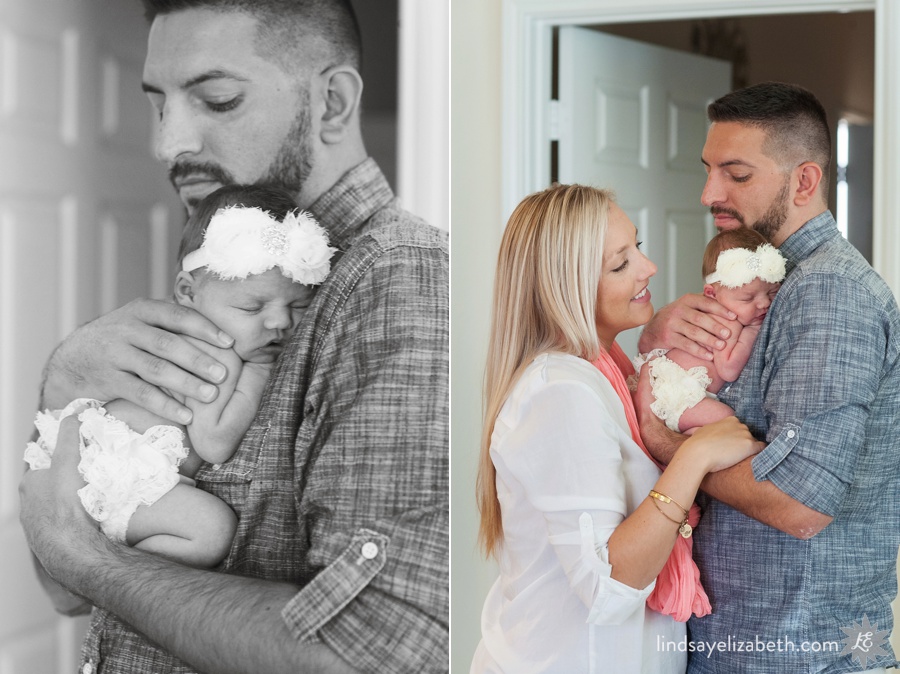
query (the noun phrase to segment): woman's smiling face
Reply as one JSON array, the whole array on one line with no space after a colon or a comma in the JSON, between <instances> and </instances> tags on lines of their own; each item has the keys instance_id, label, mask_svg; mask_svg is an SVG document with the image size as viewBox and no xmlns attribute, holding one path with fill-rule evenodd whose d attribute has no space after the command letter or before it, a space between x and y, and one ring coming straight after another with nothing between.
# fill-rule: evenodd
<instances>
[{"instance_id":1,"label":"woman's smiling face","mask_svg":"<svg viewBox=\"0 0 900 674\"><path fill-rule=\"evenodd\" d=\"M637 237L637 230L620 207L611 202L603 255L602 271L598 289L598 297L596 317L598 335L604 348L608 350L620 332L647 323L654 314L648 284L649 280L657 271L656 265L640 252Z\"/></svg>"}]
</instances>

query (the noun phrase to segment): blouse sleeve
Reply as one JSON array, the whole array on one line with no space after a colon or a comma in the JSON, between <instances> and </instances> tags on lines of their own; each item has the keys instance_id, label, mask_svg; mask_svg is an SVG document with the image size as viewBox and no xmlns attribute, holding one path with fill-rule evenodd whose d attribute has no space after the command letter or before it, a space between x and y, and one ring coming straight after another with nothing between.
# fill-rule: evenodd
<instances>
[{"instance_id":1,"label":"blouse sleeve","mask_svg":"<svg viewBox=\"0 0 900 674\"><path fill-rule=\"evenodd\" d=\"M597 624L621 624L645 603L656 582L639 590L612 579L608 555L608 542L612 533L628 514L626 499L628 488L623 468L622 431L613 419L610 406L619 402L614 393L581 381L541 382L525 394L509 415L500 414L497 423L506 426L502 440L492 453L499 475L507 475L520 484L530 505L541 513L546 524L546 533L573 591L589 609L589 622Z\"/></svg>"}]
</instances>

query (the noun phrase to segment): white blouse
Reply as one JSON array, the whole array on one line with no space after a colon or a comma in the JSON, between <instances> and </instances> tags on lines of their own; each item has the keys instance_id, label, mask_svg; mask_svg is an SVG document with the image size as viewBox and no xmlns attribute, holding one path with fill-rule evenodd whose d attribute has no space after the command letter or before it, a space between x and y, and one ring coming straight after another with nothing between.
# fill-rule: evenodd
<instances>
[{"instance_id":1,"label":"white blouse","mask_svg":"<svg viewBox=\"0 0 900 674\"><path fill-rule=\"evenodd\" d=\"M503 539L498 551L500 575L487 596L482 615L482 637L471 667L471 674L502 673L508 674L555 673L675 674L685 672L687 655L672 644L684 645L685 625L646 608L645 602L656 582L639 591L611 578L607 543L615 527L643 501L661 473L633 440L620 399L604 376L588 361L569 355L555 353L538 356L520 377L499 413L491 440L491 456L497 471L496 482L502 515Z\"/></svg>"}]
</instances>

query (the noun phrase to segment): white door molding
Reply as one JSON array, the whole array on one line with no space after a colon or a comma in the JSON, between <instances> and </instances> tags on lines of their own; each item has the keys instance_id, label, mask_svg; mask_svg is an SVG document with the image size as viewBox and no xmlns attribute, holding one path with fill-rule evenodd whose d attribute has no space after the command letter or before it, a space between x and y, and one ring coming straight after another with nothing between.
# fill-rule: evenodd
<instances>
[{"instance_id":1,"label":"white door molding","mask_svg":"<svg viewBox=\"0 0 900 674\"><path fill-rule=\"evenodd\" d=\"M449 229L449 164L450 158L449 135L449 50L450 0L401 0L399 8L400 33L399 52L399 76L397 190L404 207L442 229Z\"/></svg>"},{"instance_id":2,"label":"white door molding","mask_svg":"<svg viewBox=\"0 0 900 674\"><path fill-rule=\"evenodd\" d=\"M570 24L594 24L736 16L857 11L875 10L876 32L875 57L875 91L874 224L873 233L874 267L886 280L896 295L900 296L900 266L891 263L900 256L900 185L900 156L895 152L900 145L900 79L895 77L900 68L900 3L887 0L602 0L503 0L502 90L503 98L502 130L503 192L501 222L505 222L509 214L524 195L546 186L546 170L549 165L548 103L550 99L552 30L554 26Z\"/></svg>"}]
</instances>

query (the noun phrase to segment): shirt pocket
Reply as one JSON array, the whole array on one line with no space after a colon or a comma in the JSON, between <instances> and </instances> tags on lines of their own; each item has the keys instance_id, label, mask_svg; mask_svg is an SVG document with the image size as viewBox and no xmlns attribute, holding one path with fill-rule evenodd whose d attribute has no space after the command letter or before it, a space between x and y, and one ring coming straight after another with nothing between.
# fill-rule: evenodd
<instances>
[{"instance_id":1,"label":"shirt pocket","mask_svg":"<svg viewBox=\"0 0 900 674\"><path fill-rule=\"evenodd\" d=\"M256 475L262 448L265 444L268 437L269 427L259 429L251 428L248 432L233 456L228 461L218 464L203 463L194 478L199 482L223 484L224 483L250 483Z\"/></svg>"}]
</instances>

